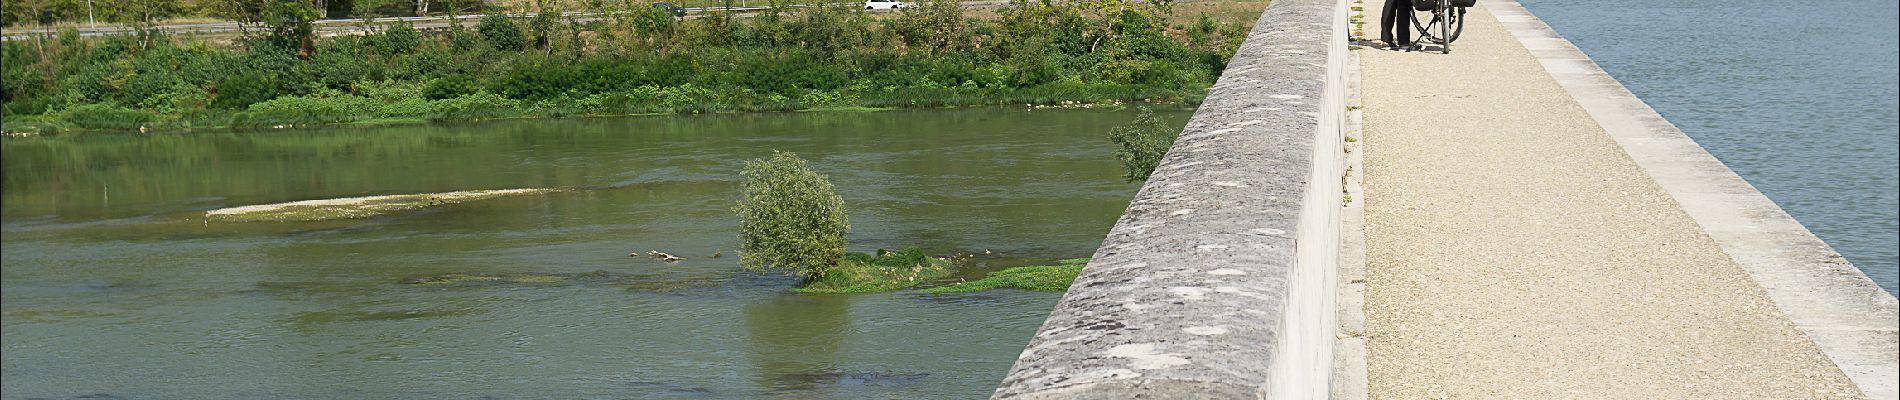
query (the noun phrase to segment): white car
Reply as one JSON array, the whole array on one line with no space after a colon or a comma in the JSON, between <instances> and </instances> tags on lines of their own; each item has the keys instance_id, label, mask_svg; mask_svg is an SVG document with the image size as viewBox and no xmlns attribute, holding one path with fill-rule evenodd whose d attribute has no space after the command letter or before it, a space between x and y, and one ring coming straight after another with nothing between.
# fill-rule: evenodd
<instances>
[{"instance_id":1,"label":"white car","mask_svg":"<svg viewBox=\"0 0 1900 400\"><path fill-rule=\"evenodd\" d=\"M866 10L893 9L905 8L909 6L900 1L882 0L867 0L863 3Z\"/></svg>"}]
</instances>

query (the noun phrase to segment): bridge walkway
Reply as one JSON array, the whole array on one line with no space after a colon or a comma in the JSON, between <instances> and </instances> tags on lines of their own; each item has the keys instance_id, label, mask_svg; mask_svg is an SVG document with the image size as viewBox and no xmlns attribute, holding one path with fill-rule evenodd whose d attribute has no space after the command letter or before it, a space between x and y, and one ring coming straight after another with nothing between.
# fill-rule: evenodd
<instances>
[{"instance_id":1,"label":"bridge walkway","mask_svg":"<svg viewBox=\"0 0 1900 400\"><path fill-rule=\"evenodd\" d=\"M1472 9L1468 25L1450 55L1363 48L1366 275L1367 382L1371 398L1860 398L1864 396L1722 248L1619 146L1484 6ZM1377 37L1379 0L1365 0L1366 36Z\"/></svg>"}]
</instances>

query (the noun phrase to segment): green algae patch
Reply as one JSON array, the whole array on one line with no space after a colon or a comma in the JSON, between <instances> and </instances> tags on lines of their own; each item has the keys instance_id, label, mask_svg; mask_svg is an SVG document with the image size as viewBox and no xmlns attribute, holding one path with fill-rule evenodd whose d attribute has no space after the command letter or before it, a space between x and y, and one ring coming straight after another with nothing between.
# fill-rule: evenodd
<instances>
[{"instance_id":1,"label":"green algae patch","mask_svg":"<svg viewBox=\"0 0 1900 400\"><path fill-rule=\"evenodd\" d=\"M819 294L874 293L907 289L950 276L954 271L954 264L946 259L926 256L919 248L910 248L900 251L879 250L876 255L861 253L848 253L833 267L826 269L823 275L814 277L792 291L800 293Z\"/></svg>"},{"instance_id":2,"label":"green algae patch","mask_svg":"<svg viewBox=\"0 0 1900 400\"><path fill-rule=\"evenodd\" d=\"M581 282L608 281L615 279L614 275L606 271L594 271L590 272L569 274L561 273L453 273L404 279L401 283L419 286L484 286L507 285L556 285Z\"/></svg>"},{"instance_id":3,"label":"green algae patch","mask_svg":"<svg viewBox=\"0 0 1900 400\"><path fill-rule=\"evenodd\" d=\"M224 208L206 212L206 218L211 221L234 222L269 222L318 221L365 218L398 212L501 197L548 193L560 189L505 189L358 197L314 200Z\"/></svg>"},{"instance_id":4,"label":"green algae patch","mask_svg":"<svg viewBox=\"0 0 1900 400\"><path fill-rule=\"evenodd\" d=\"M1011 288L1024 290L1057 292L1064 291L1072 284L1089 259L1088 258L1059 260L1059 265L1047 266L1032 266L1014 267L991 273L979 280L918 290L923 293L961 293L1003 288Z\"/></svg>"}]
</instances>

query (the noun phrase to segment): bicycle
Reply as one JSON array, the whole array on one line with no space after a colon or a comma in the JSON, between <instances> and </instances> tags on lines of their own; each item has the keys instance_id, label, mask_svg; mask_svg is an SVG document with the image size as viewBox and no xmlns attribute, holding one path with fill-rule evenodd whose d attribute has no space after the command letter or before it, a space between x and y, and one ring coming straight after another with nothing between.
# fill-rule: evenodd
<instances>
[{"instance_id":1,"label":"bicycle","mask_svg":"<svg viewBox=\"0 0 1900 400\"><path fill-rule=\"evenodd\" d=\"M1417 13L1412 14L1413 24L1420 33L1420 42L1433 42L1441 45L1441 54L1450 54L1450 43L1456 40L1462 32L1467 9L1475 5L1476 0L1415 0L1413 4L1416 11L1431 13L1431 18L1429 22L1423 23L1419 22Z\"/></svg>"}]
</instances>

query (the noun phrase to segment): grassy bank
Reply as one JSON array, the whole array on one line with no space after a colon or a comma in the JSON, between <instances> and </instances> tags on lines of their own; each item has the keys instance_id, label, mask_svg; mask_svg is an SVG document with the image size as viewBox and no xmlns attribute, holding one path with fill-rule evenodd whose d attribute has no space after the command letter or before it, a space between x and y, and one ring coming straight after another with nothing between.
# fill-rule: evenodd
<instances>
[{"instance_id":1,"label":"grassy bank","mask_svg":"<svg viewBox=\"0 0 1900 400\"><path fill-rule=\"evenodd\" d=\"M974 292L994 289L1009 288L1025 290L1059 292L1066 291L1090 259L1084 258L1059 260L1058 265L1014 267L991 273L978 280L918 290L925 293L957 293Z\"/></svg>"},{"instance_id":2,"label":"grassy bank","mask_svg":"<svg viewBox=\"0 0 1900 400\"><path fill-rule=\"evenodd\" d=\"M830 274L812 278L793 290L800 293L829 294L887 292L939 284L944 279L953 275L956 267L951 260L929 257L916 248L893 252L880 250L878 254L849 253ZM1066 291L1090 259L1081 258L1060 260L1057 265L1013 267L990 273L978 280L918 289L919 293L964 293L998 289L1013 289L1055 292Z\"/></svg>"},{"instance_id":3,"label":"grassy bank","mask_svg":"<svg viewBox=\"0 0 1900 400\"><path fill-rule=\"evenodd\" d=\"M400 24L368 35L319 38L309 31L308 18L277 20L270 28L228 43L153 33L85 39L74 32L0 44L0 123L5 131L41 133L68 130L158 130L208 128L261 128L339 124L388 124L540 117L1134 102L1196 102L1216 78L1244 34L1250 17L1204 5L1178 7L1202 11L1180 17L1172 3L1096 2L1022 2L974 13L946 0L899 12L865 12L854 7L773 9L748 17L716 13L680 20L643 5L591 21L560 16L556 7L532 18L482 17L474 28L424 32ZM1256 10L1265 3L1235 3Z\"/></svg>"},{"instance_id":4,"label":"grassy bank","mask_svg":"<svg viewBox=\"0 0 1900 400\"><path fill-rule=\"evenodd\" d=\"M801 293L817 294L872 293L906 289L944 278L954 273L955 266L948 260L926 256L920 249L911 248L900 251L879 250L875 255L863 253L847 253L835 266L828 268L824 274L810 277L793 291Z\"/></svg>"}]
</instances>

